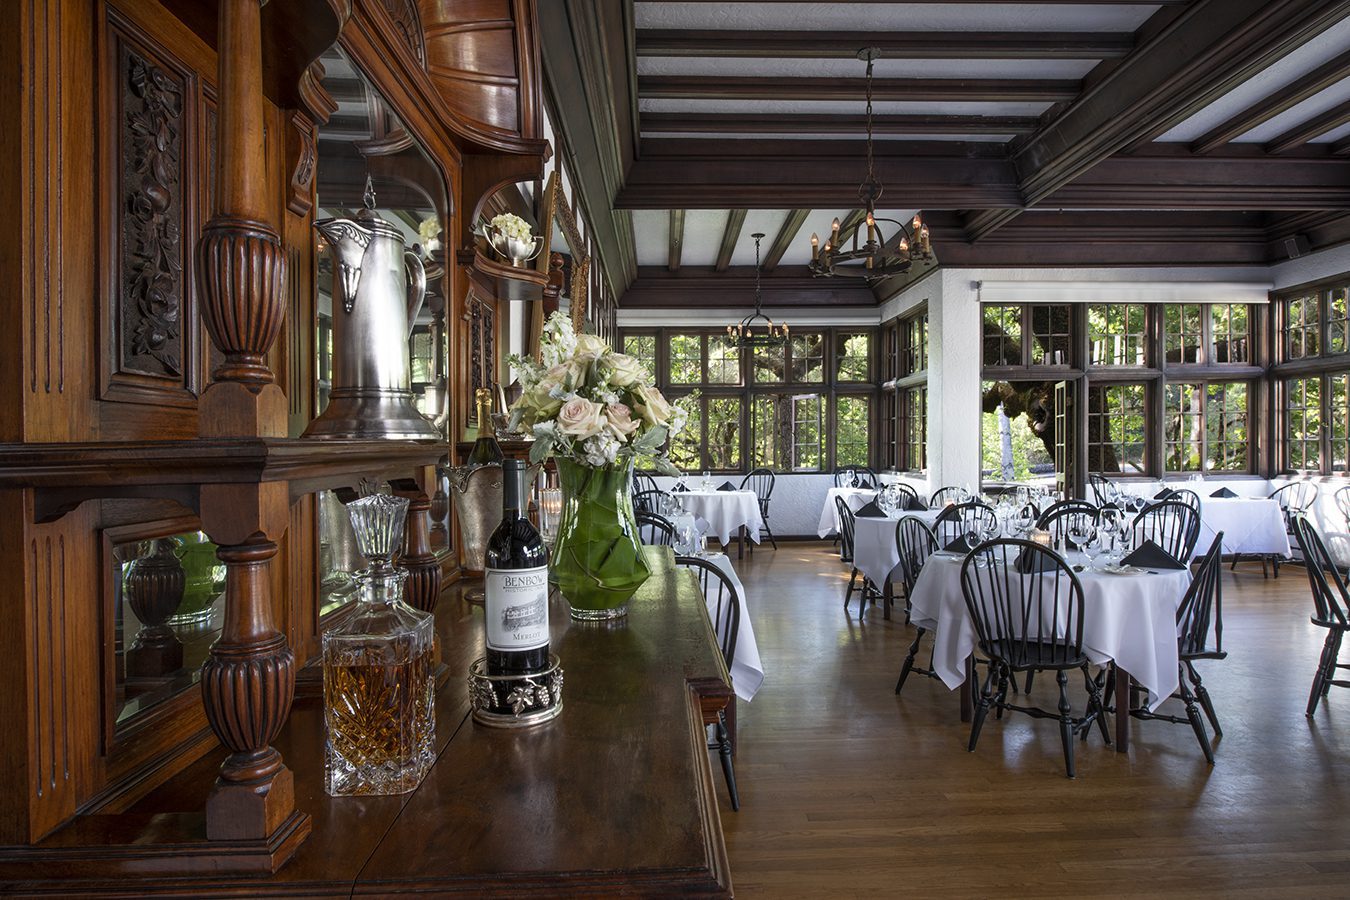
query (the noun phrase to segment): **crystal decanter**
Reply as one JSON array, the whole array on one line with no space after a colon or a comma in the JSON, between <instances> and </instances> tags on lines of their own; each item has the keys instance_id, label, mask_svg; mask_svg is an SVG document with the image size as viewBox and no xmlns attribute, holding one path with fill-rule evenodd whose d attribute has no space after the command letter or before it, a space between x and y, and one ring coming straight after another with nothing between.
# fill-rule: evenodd
<instances>
[{"instance_id":1,"label":"crystal decanter","mask_svg":"<svg viewBox=\"0 0 1350 900\"><path fill-rule=\"evenodd\" d=\"M405 572L392 564L393 555L401 545L408 500L378 493L347 504L359 550L369 561L369 567L357 573L358 597L353 613L323 635L324 693L326 737L326 789L330 795L393 795L413 790L433 762L434 716L433 617L403 602Z\"/></svg>"}]
</instances>

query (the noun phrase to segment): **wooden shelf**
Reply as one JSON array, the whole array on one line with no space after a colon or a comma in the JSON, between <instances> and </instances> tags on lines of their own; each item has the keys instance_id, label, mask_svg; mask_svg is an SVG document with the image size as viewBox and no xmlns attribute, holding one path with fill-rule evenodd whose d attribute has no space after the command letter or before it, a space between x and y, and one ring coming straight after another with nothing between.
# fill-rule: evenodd
<instances>
[{"instance_id":1,"label":"wooden shelf","mask_svg":"<svg viewBox=\"0 0 1350 900\"><path fill-rule=\"evenodd\" d=\"M725 706L733 697L698 586L691 574L675 568L668 548L647 548L653 575L633 599L626 623L609 626L572 623L561 598L552 606L552 645L566 672L563 713L550 724L520 731L485 728L469 720L465 671L482 650L483 610L448 591L437 609L437 633L451 676L436 697L436 764L414 792L396 797L332 798L323 791L323 716L320 701L300 697L276 744L294 773L296 806L314 820L312 834L287 865L271 877L239 872L185 878L157 874L156 856L201 846L202 817L177 811L194 809L218 772L218 753L208 754L122 815L85 815L32 847L0 849L0 893L32 890L83 895L113 893L257 896L427 893L484 896L553 896L610 893L729 897L731 885L704 725L710 710Z\"/></svg>"},{"instance_id":2,"label":"wooden shelf","mask_svg":"<svg viewBox=\"0 0 1350 900\"><path fill-rule=\"evenodd\" d=\"M533 268L514 267L491 259L475 246L471 251L466 248L459 252L458 261L466 270L473 285L486 296L502 300L514 300L530 302L542 301L544 289L548 282L548 275Z\"/></svg>"},{"instance_id":3,"label":"wooden shelf","mask_svg":"<svg viewBox=\"0 0 1350 900\"><path fill-rule=\"evenodd\" d=\"M114 497L166 497L180 501L201 485L288 482L293 497L366 478L408 477L416 467L435 465L447 451L447 443L435 441L276 439L245 438L155 442L0 444L0 488L37 488L36 521L53 521L85 500Z\"/></svg>"}]
</instances>

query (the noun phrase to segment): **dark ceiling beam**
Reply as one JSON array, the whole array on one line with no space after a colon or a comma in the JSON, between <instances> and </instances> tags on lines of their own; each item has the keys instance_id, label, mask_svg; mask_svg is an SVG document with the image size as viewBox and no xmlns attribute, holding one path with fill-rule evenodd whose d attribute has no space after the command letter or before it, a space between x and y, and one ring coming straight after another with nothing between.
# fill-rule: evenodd
<instances>
[{"instance_id":1,"label":"dark ceiling beam","mask_svg":"<svg viewBox=\"0 0 1350 900\"><path fill-rule=\"evenodd\" d=\"M1350 122L1350 102L1345 102L1316 117L1289 130L1278 136L1263 146L1266 152L1274 154L1284 153L1301 146Z\"/></svg>"},{"instance_id":2,"label":"dark ceiling beam","mask_svg":"<svg viewBox=\"0 0 1350 900\"><path fill-rule=\"evenodd\" d=\"M789 247L803 227L811 211L807 209L797 209L790 211L768 249L763 258L762 265L763 272L768 274L773 272Z\"/></svg>"},{"instance_id":3,"label":"dark ceiling beam","mask_svg":"<svg viewBox=\"0 0 1350 900\"><path fill-rule=\"evenodd\" d=\"M1220 97L1342 19L1350 9L1350 0L1288 0L1274 5L1266 0L1197 0L1138 49L1092 85L1060 115L1018 146L1013 157L1024 208L1034 206L1119 150L1139 140L1160 134ZM1018 207L975 212L967 222L967 236L974 241L984 238L1019 215Z\"/></svg>"},{"instance_id":4,"label":"dark ceiling beam","mask_svg":"<svg viewBox=\"0 0 1350 900\"><path fill-rule=\"evenodd\" d=\"M865 79L696 76L639 76L637 93L643 98L783 100L827 100L860 101L865 97ZM935 79L877 78L873 81L873 97L875 101L974 102L1064 102L1077 98L1081 85L1078 80L998 79Z\"/></svg>"},{"instance_id":5,"label":"dark ceiling beam","mask_svg":"<svg viewBox=\"0 0 1350 900\"><path fill-rule=\"evenodd\" d=\"M864 115L835 114L731 114L643 113L640 118L641 132L713 134L757 134L850 135L861 137L866 133L866 120ZM968 135L975 134L1031 134L1040 123L1037 117L956 115L873 115L873 132L879 135L934 134Z\"/></svg>"},{"instance_id":6,"label":"dark ceiling beam","mask_svg":"<svg viewBox=\"0 0 1350 900\"><path fill-rule=\"evenodd\" d=\"M1183 6L1193 0L1038 0L1038 5L1124 6ZM978 4L998 6L1002 5L1025 6L1029 0L943 0L948 5ZM848 0L852 5L881 4L903 6L909 4L929 5L933 0ZM778 3L820 5L818 0L739 0L741 4ZM725 5L726 0L684 0L689 3L701 3Z\"/></svg>"},{"instance_id":7,"label":"dark ceiling beam","mask_svg":"<svg viewBox=\"0 0 1350 900\"><path fill-rule=\"evenodd\" d=\"M1337 141L1330 146L1330 151L1333 155L1340 156L1344 156L1350 154L1350 136Z\"/></svg>"},{"instance_id":8,"label":"dark ceiling beam","mask_svg":"<svg viewBox=\"0 0 1350 900\"><path fill-rule=\"evenodd\" d=\"M672 273L680 269L685 228L685 209L671 209L669 213L669 241L668 268Z\"/></svg>"},{"instance_id":9,"label":"dark ceiling beam","mask_svg":"<svg viewBox=\"0 0 1350 900\"><path fill-rule=\"evenodd\" d=\"M620 308L676 309L723 308L749 305L755 294L755 271L753 266L738 266L719 273L708 267L697 268L684 267L677 273L670 273L662 266L640 266L636 278L619 300ZM761 278L763 306L777 308L806 307L874 307L877 302L875 295L863 282L853 280L813 278L804 266L779 267L774 275Z\"/></svg>"},{"instance_id":10,"label":"dark ceiling beam","mask_svg":"<svg viewBox=\"0 0 1350 900\"><path fill-rule=\"evenodd\" d=\"M638 56L789 58L855 58L861 48L878 47L885 59L1102 59L1123 57L1134 47L1132 33L1104 32L1036 32L1032 31L962 32L771 31L747 30L638 29L636 44Z\"/></svg>"},{"instance_id":11,"label":"dark ceiling beam","mask_svg":"<svg viewBox=\"0 0 1350 900\"><path fill-rule=\"evenodd\" d=\"M1162 217L1145 211L1109 212L1095 211L1057 212L1032 210L978 244L965 241L961 217L949 211L934 212L926 219L940 265L965 267L1193 265L1257 265L1266 263L1268 240L1263 214L1238 212L1175 212Z\"/></svg>"},{"instance_id":12,"label":"dark ceiling beam","mask_svg":"<svg viewBox=\"0 0 1350 900\"><path fill-rule=\"evenodd\" d=\"M1232 155L1222 157L1190 155L1182 146L1179 152L1112 157L1043 198L1044 207L1073 209L1341 209L1350 207L1350 161L1317 149L1317 155L1266 156L1257 147L1239 152L1236 144ZM744 208L780 209L787 203L811 209L853 206L866 162L855 147L851 157L827 147L801 147L823 142L779 141L780 152L700 154L694 146L718 141L678 141L680 152L662 153L664 142L650 141L615 200L616 208L645 209L697 208L708 209ZM882 208L985 210L1022 206L1013 163L1005 157L927 156L893 155L882 151L876 158L877 174L885 187Z\"/></svg>"},{"instance_id":13,"label":"dark ceiling beam","mask_svg":"<svg viewBox=\"0 0 1350 900\"><path fill-rule=\"evenodd\" d=\"M1305 100L1350 76L1350 50L1272 94L1212 129L1192 143L1191 148L1196 153L1211 152L1257 127Z\"/></svg>"},{"instance_id":14,"label":"dark ceiling beam","mask_svg":"<svg viewBox=\"0 0 1350 900\"><path fill-rule=\"evenodd\" d=\"M715 264L715 271L720 272L726 271L728 267L747 214L747 209L731 209L728 214L728 218L724 230Z\"/></svg>"},{"instance_id":15,"label":"dark ceiling beam","mask_svg":"<svg viewBox=\"0 0 1350 900\"><path fill-rule=\"evenodd\" d=\"M1343 211L1319 211L1304 212L1271 218L1267 227L1268 257L1272 262L1292 258L1302 254L1350 243L1350 213Z\"/></svg>"}]
</instances>

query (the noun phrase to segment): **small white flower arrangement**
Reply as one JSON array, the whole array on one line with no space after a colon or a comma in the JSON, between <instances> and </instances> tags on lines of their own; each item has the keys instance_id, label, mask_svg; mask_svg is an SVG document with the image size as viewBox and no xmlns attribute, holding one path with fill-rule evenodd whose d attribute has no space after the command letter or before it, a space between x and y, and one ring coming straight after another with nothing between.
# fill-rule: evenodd
<instances>
[{"instance_id":1,"label":"small white flower arrangement","mask_svg":"<svg viewBox=\"0 0 1350 900\"><path fill-rule=\"evenodd\" d=\"M514 355L508 360L517 373L524 392L510 409L510 430L528 429L535 439L529 455L533 463L557 456L594 469L625 460L641 458L663 473L679 475L663 448L686 425L687 411L669 402L651 382L641 362L632 356L615 352L597 335L576 334L567 315L555 311L546 322L541 341L541 360Z\"/></svg>"},{"instance_id":2,"label":"small white flower arrangement","mask_svg":"<svg viewBox=\"0 0 1350 900\"><path fill-rule=\"evenodd\" d=\"M442 226L437 216L429 216L420 222L418 228L419 241L428 253L432 252L441 247L440 236L442 232Z\"/></svg>"},{"instance_id":3,"label":"small white flower arrangement","mask_svg":"<svg viewBox=\"0 0 1350 900\"><path fill-rule=\"evenodd\" d=\"M527 243L532 240L532 230L528 223L518 216L511 213L502 213L490 219L490 225L505 237Z\"/></svg>"}]
</instances>

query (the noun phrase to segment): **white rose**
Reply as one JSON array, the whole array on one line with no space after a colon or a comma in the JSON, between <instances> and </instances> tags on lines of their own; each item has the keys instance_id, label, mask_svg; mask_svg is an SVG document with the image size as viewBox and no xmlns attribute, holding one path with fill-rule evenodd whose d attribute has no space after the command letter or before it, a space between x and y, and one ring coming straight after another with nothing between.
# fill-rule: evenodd
<instances>
[{"instance_id":1,"label":"white rose","mask_svg":"<svg viewBox=\"0 0 1350 900\"><path fill-rule=\"evenodd\" d=\"M633 421L630 408L622 403L611 403L605 409L606 422L609 427L618 438L625 439L633 434L639 427L639 422Z\"/></svg>"},{"instance_id":2,"label":"white rose","mask_svg":"<svg viewBox=\"0 0 1350 900\"><path fill-rule=\"evenodd\" d=\"M673 409L671 405L656 387L641 385L633 392L638 401L637 410L645 421L654 426L667 426L671 420Z\"/></svg>"},{"instance_id":3,"label":"white rose","mask_svg":"<svg viewBox=\"0 0 1350 900\"><path fill-rule=\"evenodd\" d=\"M622 388L642 381L646 377L646 372L641 362L634 357L619 353L613 353L604 358L603 367L608 373L608 380L611 385Z\"/></svg>"},{"instance_id":4,"label":"white rose","mask_svg":"<svg viewBox=\"0 0 1350 900\"><path fill-rule=\"evenodd\" d=\"M558 427L561 433L581 438L587 438L597 435L604 429L606 422L601 405L580 397L573 397L563 405L557 416Z\"/></svg>"},{"instance_id":5,"label":"white rose","mask_svg":"<svg viewBox=\"0 0 1350 900\"><path fill-rule=\"evenodd\" d=\"M582 333L576 336L575 350L579 354L590 354L597 358L608 351L608 346L603 339L595 335Z\"/></svg>"}]
</instances>

